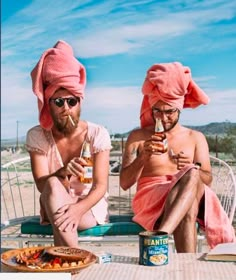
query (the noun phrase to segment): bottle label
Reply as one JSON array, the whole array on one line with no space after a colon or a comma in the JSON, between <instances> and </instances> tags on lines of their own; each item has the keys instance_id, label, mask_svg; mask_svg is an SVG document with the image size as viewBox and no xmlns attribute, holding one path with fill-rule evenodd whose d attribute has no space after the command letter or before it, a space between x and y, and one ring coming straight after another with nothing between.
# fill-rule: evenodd
<instances>
[{"instance_id":1,"label":"bottle label","mask_svg":"<svg viewBox=\"0 0 236 280\"><path fill-rule=\"evenodd\" d=\"M163 140L164 150L167 150L168 148L168 142L166 138Z\"/></svg>"},{"instance_id":2,"label":"bottle label","mask_svg":"<svg viewBox=\"0 0 236 280\"><path fill-rule=\"evenodd\" d=\"M88 178L91 179L93 174L93 167L91 166L84 166L85 173L84 174L84 178Z\"/></svg>"},{"instance_id":3,"label":"bottle label","mask_svg":"<svg viewBox=\"0 0 236 280\"><path fill-rule=\"evenodd\" d=\"M163 128L157 126L155 129L155 132L158 133L162 133L163 132Z\"/></svg>"}]
</instances>

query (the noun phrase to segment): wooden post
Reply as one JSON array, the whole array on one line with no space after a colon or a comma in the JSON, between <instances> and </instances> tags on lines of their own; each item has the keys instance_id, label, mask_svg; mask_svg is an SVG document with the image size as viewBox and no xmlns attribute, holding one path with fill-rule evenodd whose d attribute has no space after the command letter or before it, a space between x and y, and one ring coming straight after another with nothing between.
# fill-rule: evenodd
<instances>
[{"instance_id":1,"label":"wooden post","mask_svg":"<svg viewBox=\"0 0 236 280\"><path fill-rule=\"evenodd\" d=\"M16 151L18 151L19 147L19 141L18 136L19 138L18 132L19 126L19 122L17 119L17 123L16 121L17 125L16 130Z\"/></svg>"},{"instance_id":2,"label":"wooden post","mask_svg":"<svg viewBox=\"0 0 236 280\"><path fill-rule=\"evenodd\" d=\"M216 158L218 158L218 137L216 134L215 141L215 148Z\"/></svg>"}]
</instances>

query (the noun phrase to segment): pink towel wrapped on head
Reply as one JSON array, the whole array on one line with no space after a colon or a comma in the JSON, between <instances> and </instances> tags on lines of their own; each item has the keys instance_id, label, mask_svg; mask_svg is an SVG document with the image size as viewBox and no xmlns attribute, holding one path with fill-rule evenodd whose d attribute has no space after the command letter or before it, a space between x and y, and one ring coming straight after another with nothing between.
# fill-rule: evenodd
<instances>
[{"instance_id":1,"label":"pink towel wrapped on head","mask_svg":"<svg viewBox=\"0 0 236 280\"><path fill-rule=\"evenodd\" d=\"M42 127L47 130L51 129L53 123L51 117L49 113L49 108L48 104L49 100L55 92L55 91L61 87L66 89L74 95L83 99L86 82L86 71L84 66L75 58L73 54L73 50L71 46L65 42L60 40L56 44L54 47L49 49L44 52L39 61L31 73L32 81L32 85L33 91L38 98L39 120Z\"/></svg>"},{"instance_id":2,"label":"pink towel wrapped on head","mask_svg":"<svg viewBox=\"0 0 236 280\"><path fill-rule=\"evenodd\" d=\"M143 84L142 91L144 96L143 101L141 107L140 117L141 123L141 127L149 126L153 124L152 111L152 107L157 101L161 100L178 109L181 110L184 108L194 108L202 104L208 104L209 100L208 96L203 92L191 78L191 72L190 68L184 66L178 62L171 63L155 64L148 69L146 78Z\"/></svg>"}]
</instances>

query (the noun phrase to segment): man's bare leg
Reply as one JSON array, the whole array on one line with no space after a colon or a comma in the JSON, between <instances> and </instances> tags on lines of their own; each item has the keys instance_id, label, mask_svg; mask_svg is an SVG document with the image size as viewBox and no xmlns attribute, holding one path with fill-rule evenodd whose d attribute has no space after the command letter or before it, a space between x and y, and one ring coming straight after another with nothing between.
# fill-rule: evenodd
<instances>
[{"instance_id":1,"label":"man's bare leg","mask_svg":"<svg viewBox=\"0 0 236 280\"><path fill-rule=\"evenodd\" d=\"M196 222L197 216L199 209L199 205L202 197L204 193L204 185L200 182L202 181L198 180L197 193L196 199L194 201L192 206L181 222L179 224L175 230L173 234L174 234L175 244L177 252L196 252L197 242L197 233Z\"/></svg>"},{"instance_id":2,"label":"man's bare leg","mask_svg":"<svg viewBox=\"0 0 236 280\"><path fill-rule=\"evenodd\" d=\"M78 234L76 230L74 233L74 234L70 232L65 232L59 231L57 227L53 226L53 224L52 223L53 228L54 238L54 245L57 246L63 246L78 247ZM80 223L79 229L82 230L92 227L97 225L97 224L96 220L91 211L87 211L83 216Z\"/></svg>"},{"instance_id":3,"label":"man's bare leg","mask_svg":"<svg viewBox=\"0 0 236 280\"><path fill-rule=\"evenodd\" d=\"M44 206L53 228L54 238L54 242L55 246L63 246L78 247L78 238L77 231L73 232L65 232L61 231L54 225L54 221L57 219L57 215L55 214L59 208L66 204L75 203L75 202L58 179L55 177L53 177L48 180L48 183L43 193L42 192L41 200ZM81 229L83 229L96 225L96 221L91 212L92 211L88 211L84 216L81 221Z\"/></svg>"},{"instance_id":4,"label":"man's bare leg","mask_svg":"<svg viewBox=\"0 0 236 280\"><path fill-rule=\"evenodd\" d=\"M195 227L197 212L198 214L198 204L203 194L204 190L204 186L201 184L199 176L199 171L195 169L191 169L183 176L169 194L166 202L165 209L160 226L159 226L158 230L163 231L170 233L174 233L175 238L177 243L177 252L183 248L185 252L194 251L196 250L196 245L194 245L196 242L196 225ZM181 226L177 229L178 225Z\"/></svg>"},{"instance_id":5,"label":"man's bare leg","mask_svg":"<svg viewBox=\"0 0 236 280\"><path fill-rule=\"evenodd\" d=\"M183 252L194 253L196 252L197 238L196 222L196 218L198 210L198 204L196 200L195 200L192 207L179 224L173 233L175 242L176 251L179 253Z\"/></svg>"}]
</instances>

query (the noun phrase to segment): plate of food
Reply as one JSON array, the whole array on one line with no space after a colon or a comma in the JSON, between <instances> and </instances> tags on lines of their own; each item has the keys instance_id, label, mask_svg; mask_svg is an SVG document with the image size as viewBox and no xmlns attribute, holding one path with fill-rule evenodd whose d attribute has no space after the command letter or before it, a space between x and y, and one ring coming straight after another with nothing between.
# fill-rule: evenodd
<instances>
[{"instance_id":1,"label":"plate of food","mask_svg":"<svg viewBox=\"0 0 236 280\"><path fill-rule=\"evenodd\" d=\"M97 257L92 253L86 250L81 249L77 248L73 248L64 246L46 247L32 247L24 248L9 250L1 254L1 262L9 268L10 268L14 271L29 272L65 272L76 273L80 270L89 266L96 262Z\"/></svg>"}]
</instances>

